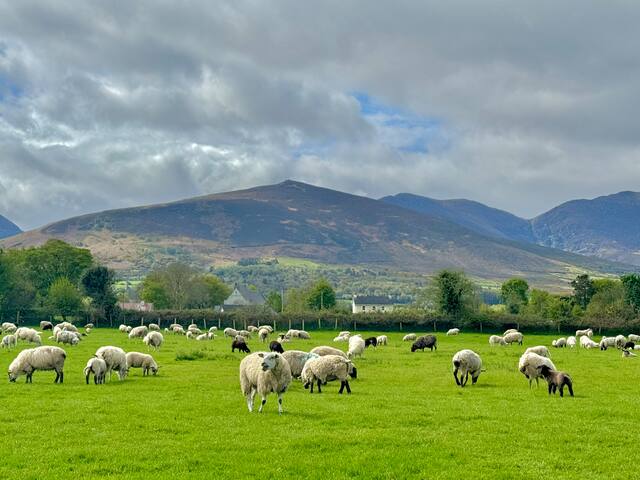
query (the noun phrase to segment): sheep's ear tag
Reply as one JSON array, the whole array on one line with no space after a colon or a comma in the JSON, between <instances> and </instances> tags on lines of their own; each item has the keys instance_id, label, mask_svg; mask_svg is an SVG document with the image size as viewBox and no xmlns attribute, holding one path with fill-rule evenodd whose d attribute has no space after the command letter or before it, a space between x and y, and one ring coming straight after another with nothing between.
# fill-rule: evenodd
<instances>
[{"instance_id":1,"label":"sheep's ear tag","mask_svg":"<svg viewBox=\"0 0 640 480\"><path fill-rule=\"evenodd\" d=\"M264 358L264 354L260 353L257 355L261 358Z\"/></svg>"}]
</instances>

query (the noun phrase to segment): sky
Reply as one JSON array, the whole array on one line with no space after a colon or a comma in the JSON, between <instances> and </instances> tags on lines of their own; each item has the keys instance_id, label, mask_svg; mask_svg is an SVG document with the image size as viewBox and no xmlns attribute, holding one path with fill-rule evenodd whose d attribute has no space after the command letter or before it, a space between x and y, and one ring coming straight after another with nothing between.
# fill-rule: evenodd
<instances>
[{"instance_id":1,"label":"sky","mask_svg":"<svg viewBox=\"0 0 640 480\"><path fill-rule=\"evenodd\" d=\"M0 0L0 212L26 230L79 214L114 208L161 202L293 179L371 197L408 192L439 198L468 198L530 218L566 200L640 189L640 123L635 116L640 104L640 4L633 2L402 1L275 1L185 2L163 1L116 2L88 1L42 2Z\"/></svg>"}]
</instances>

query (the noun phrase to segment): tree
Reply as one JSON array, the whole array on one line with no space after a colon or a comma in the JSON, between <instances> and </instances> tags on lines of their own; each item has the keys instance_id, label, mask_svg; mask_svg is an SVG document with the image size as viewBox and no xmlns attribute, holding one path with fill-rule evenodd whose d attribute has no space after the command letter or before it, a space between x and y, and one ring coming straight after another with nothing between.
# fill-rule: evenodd
<instances>
[{"instance_id":1,"label":"tree","mask_svg":"<svg viewBox=\"0 0 640 480\"><path fill-rule=\"evenodd\" d=\"M335 291L329 282L325 279L319 279L311 288L307 299L307 303L310 309L314 310L329 309L334 307L336 303L336 298Z\"/></svg>"},{"instance_id":2,"label":"tree","mask_svg":"<svg viewBox=\"0 0 640 480\"><path fill-rule=\"evenodd\" d=\"M519 314L528 303L528 297L529 285L525 280L517 278L512 278L502 284L501 291L502 298L508 312L514 314Z\"/></svg>"},{"instance_id":3,"label":"tree","mask_svg":"<svg viewBox=\"0 0 640 480\"><path fill-rule=\"evenodd\" d=\"M81 278L81 284L85 294L92 299L91 305L99 315L106 319L111 316L116 305L117 298L113 288L115 280L115 275L113 271L103 266L94 266L85 271Z\"/></svg>"},{"instance_id":4,"label":"tree","mask_svg":"<svg viewBox=\"0 0 640 480\"><path fill-rule=\"evenodd\" d=\"M46 304L53 313L61 315L65 321L68 316L76 315L82 309L82 297L78 290L69 279L63 277L54 281L49 288L46 300Z\"/></svg>"},{"instance_id":5,"label":"tree","mask_svg":"<svg viewBox=\"0 0 640 480\"><path fill-rule=\"evenodd\" d=\"M285 292L284 311L288 313L301 313L309 310L308 300L310 295L310 291L308 287L303 288L293 288L289 289Z\"/></svg>"},{"instance_id":6,"label":"tree","mask_svg":"<svg viewBox=\"0 0 640 480\"><path fill-rule=\"evenodd\" d=\"M435 309L438 313L458 319L462 318L464 314L473 309L473 304L477 300L473 283L462 272L446 270L443 270L437 273L430 288L430 293Z\"/></svg>"},{"instance_id":7,"label":"tree","mask_svg":"<svg viewBox=\"0 0 640 480\"><path fill-rule=\"evenodd\" d=\"M0 311L5 312L11 312L19 316L21 312L32 307L35 299L35 290L26 277L23 270L16 263L12 257L0 250Z\"/></svg>"},{"instance_id":8,"label":"tree","mask_svg":"<svg viewBox=\"0 0 640 480\"><path fill-rule=\"evenodd\" d=\"M276 291L271 291L268 295L266 299L266 303L276 312L278 313L282 311L282 297L280 293Z\"/></svg>"},{"instance_id":9,"label":"tree","mask_svg":"<svg viewBox=\"0 0 640 480\"><path fill-rule=\"evenodd\" d=\"M640 274L628 274L621 277L621 281L624 288L625 300L633 309L636 312L640 311Z\"/></svg>"},{"instance_id":10,"label":"tree","mask_svg":"<svg viewBox=\"0 0 640 480\"><path fill-rule=\"evenodd\" d=\"M232 292L232 289L219 278L213 275L204 275L202 280L206 286L209 300L209 306L212 307L222 305Z\"/></svg>"},{"instance_id":11,"label":"tree","mask_svg":"<svg viewBox=\"0 0 640 480\"><path fill-rule=\"evenodd\" d=\"M536 316L543 318L549 318L549 303L552 295L545 291L537 289L532 289L529 295L528 303L526 309L527 313Z\"/></svg>"},{"instance_id":12,"label":"tree","mask_svg":"<svg viewBox=\"0 0 640 480\"><path fill-rule=\"evenodd\" d=\"M155 309L166 309L170 308L170 301L164 283L161 272L151 272L146 276L141 285L140 290L140 298L145 302L153 304Z\"/></svg>"},{"instance_id":13,"label":"tree","mask_svg":"<svg viewBox=\"0 0 640 480\"><path fill-rule=\"evenodd\" d=\"M574 297L577 304L584 310L586 309L592 297L596 293L593 282L587 274L579 275L572 281L570 283L574 290Z\"/></svg>"},{"instance_id":14,"label":"tree","mask_svg":"<svg viewBox=\"0 0 640 480\"><path fill-rule=\"evenodd\" d=\"M634 311L630 304L626 301L625 288L621 282L606 279L594 281L596 292L592 297L585 312L585 317L589 319L592 323L600 328L605 327L621 327L634 317Z\"/></svg>"}]
</instances>

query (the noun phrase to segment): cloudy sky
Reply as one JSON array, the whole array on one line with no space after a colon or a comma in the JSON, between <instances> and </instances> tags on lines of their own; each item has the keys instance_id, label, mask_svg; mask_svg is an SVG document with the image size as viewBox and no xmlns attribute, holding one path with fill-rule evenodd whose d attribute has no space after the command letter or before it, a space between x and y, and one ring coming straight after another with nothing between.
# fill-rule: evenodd
<instances>
[{"instance_id":1,"label":"cloudy sky","mask_svg":"<svg viewBox=\"0 0 640 480\"><path fill-rule=\"evenodd\" d=\"M529 218L567 199L640 189L640 124L636 115L640 105L640 4L633 2L345 1L115 2L40 2L0 0L0 212L26 229L85 212L149 203L294 179L374 197L405 191L441 198L469 197Z\"/></svg>"}]
</instances>

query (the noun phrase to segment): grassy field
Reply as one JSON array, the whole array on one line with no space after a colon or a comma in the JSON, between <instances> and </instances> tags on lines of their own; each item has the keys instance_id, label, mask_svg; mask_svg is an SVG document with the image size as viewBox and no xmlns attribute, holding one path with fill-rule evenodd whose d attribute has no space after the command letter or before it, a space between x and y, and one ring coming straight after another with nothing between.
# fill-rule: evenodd
<instances>
[{"instance_id":1,"label":"grassy field","mask_svg":"<svg viewBox=\"0 0 640 480\"><path fill-rule=\"evenodd\" d=\"M263 414L249 414L239 389L238 367L242 354L231 354L227 339L203 343L167 335L163 349L156 356L162 367L157 377L144 377L134 369L127 380L99 386L85 384L81 369L99 346L113 344L128 350L147 351L143 344L115 331L102 329L93 331L78 347L68 347L64 385L53 385L54 372L36 372L33 384L0 382L0 423L3 435L0 444L0 478L16 479L99 478L426 478L628 478L637 449L634 433L640 421L640 359L623 359L618 351L552 350L555 366L573 375L576 398L548 397L545 385L529 390L527 381L517 370L518 357L527 346L550 343L551 337L526 335L524 347L488 347L487 335L466 334L450 338L441 333L437 352L411 353L398 332L389 334L391 345L368 351L357 362L359 378L351 382L353 395L337 395L339 384L328 384L320 395L311 395L295 380L284 398L285 415L278 417L275 396L270 396ZM481 355L486 369L476 386L456 387L451 372L451 356L461 348L472 348ZM330 342L334 332L312 332L313 340L292 342L286 349L306 349ZM0 367L4 372L17 352L0 351ZM249 343L253 351L261 349L257 339Z\"/></svg>"}]
</instances>

